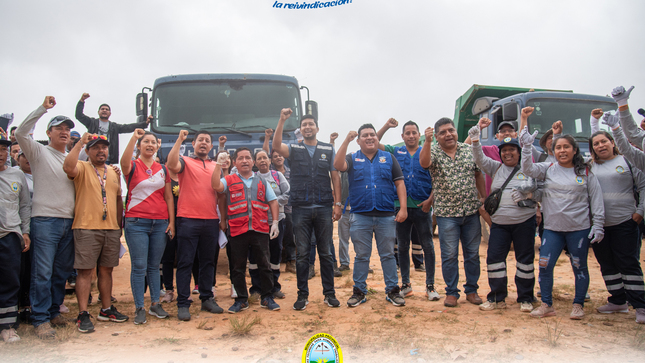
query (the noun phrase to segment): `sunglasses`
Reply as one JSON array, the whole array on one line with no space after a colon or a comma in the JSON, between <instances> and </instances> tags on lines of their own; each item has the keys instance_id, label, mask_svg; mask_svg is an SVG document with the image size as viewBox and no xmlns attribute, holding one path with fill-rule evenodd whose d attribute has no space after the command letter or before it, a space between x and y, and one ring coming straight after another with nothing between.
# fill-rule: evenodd
<instances>
[{"instance_id":1,"label":"sunglasses","mask_svg":"<svg viewBox=\"0 0 645 363\"><path fill-rule=\"evenodd\" d=\"M99 139L103 140L107 140L107 137L104 135L90 135L89 137L90 141L96 140Z\"/></svg>"}]
</instances>

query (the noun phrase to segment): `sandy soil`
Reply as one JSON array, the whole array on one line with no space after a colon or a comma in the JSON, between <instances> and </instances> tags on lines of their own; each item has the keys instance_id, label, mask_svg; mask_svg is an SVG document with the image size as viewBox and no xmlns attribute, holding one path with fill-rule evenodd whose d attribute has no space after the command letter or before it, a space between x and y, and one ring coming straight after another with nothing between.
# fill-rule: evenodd
<instances>
[{"instance_id":1,"label":"sandy soil","mask_svg":"<svg viewBox=\"0 0 645 363\"><path fill-rule=\"evenodd\" d=\"M484 313L461 297L458 308L443 307L444 286L441 272L439 242L435 236L437 290L443 295L440 302L428 302L424 295L425 273L412 271L411 277L415 295L406 299L406 307L394 307L385 300L383 277L375 247L372 256L371 266L376 272L368 277L368 285L373 291L366 303L351 309L344 304L351 295L353 283L350 270L335 280L337 295L343 305L339 308L330 308L324 305L319 274L310 281L310 303L304 312L291 309L297 293L295 274L283 273L281 279L286 299L277 301L283 308L276 313L261 308L257 302L248 310L236 315L201 312L199 302L191 307L192 321L182 322L176 320L176 303L163 306L172 316L164 321L148 315L148 324L136 326L132 323L134 308L129 281L130 261L127 253L114 273L114 295L119 301L116 305L120 311L129 315L131 320L123 324L95 322L96 330L93 334L79 334L73 326L59 329L57 341L44 342L35 337L31 326L22 325L19 330L22 340L12 345L0 343L0 362L195 362L300 362L305 343L314 334L324 332L333 335L340 344L345 362L439 362L461 360L477 362L547 362L564 360L572 362L645 362L645 325L636 325L633 308L628 314L603 315L595 312L595 308L605 303L607 294L598 265L591 250L589 258L591 301L585 304L585 318L580 321L569 320L574 287L572 273L567 256L561 256L555 271L554 305L558 313L556 317L535 319L519 311L512 277L509 286L508 309ZM226 254L221 252L218 266L217 301L225 310L232 304ZM251 320L257 317L259 321L247 335L237 336L232 327L232 319ZM484 298L488 290L485 259L487 246L483 243L480 249L481 266L480 295ZM65 303L72 311L66 316L75 319L78 309L74 295L67 295ZM512 251L508 259L509 276L515 276L514 257ZM92 315L97 316L99 307L96 303L90 309ZM462 266L460 285L464 281ZM146 294L146 308L150 300Z\"/></svg>"}]
</instances>

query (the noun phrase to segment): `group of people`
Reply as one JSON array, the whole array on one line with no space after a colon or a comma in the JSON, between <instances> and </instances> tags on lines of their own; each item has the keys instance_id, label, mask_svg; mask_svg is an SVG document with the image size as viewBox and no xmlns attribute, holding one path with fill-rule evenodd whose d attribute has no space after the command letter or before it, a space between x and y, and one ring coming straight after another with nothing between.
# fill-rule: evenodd
<instances>
[{"instance_id":1,"label":"group of people","mask_svg":"<svg viewBox=\"0 0 645 363\"><path fill-rule=\"evenodd\" d=\"M571 319L581 319L589 281L587 258L589 245L593 248L610 296L607 304L597 308L600 313L628 312L628 302L636 311L636 322L645 323L645 290L639 261L640 239L638 224L642 221L645 195L645 154L638 148L645 140L645 132L637 128L627 105L630 91L618 86L612 93L620 109L614 114L593 110L591 119L594 132L588 141L592 159L584 160L575 138L563 134L559 120L540 142L545 154L538 151L526 126L532 107L522 109L519 137L515 123L503 122L497 127L498 146L482 146L479 141L480 131L492 123L484 117L470 130L466 143L459 142L454 122L444 117L425 130L425 140L421 146L419 126L411 120L402 125L402 147L379 143L385 132L399 123L391 118L378 130L368 123L349 133L336 152L333 143L318 141L318 120L310 114L300 118L300 141L283 144L283 127L293 110L283 108L275 131L267 130L263 150L254 152L242 146L231 155L224 149L225 137L219 137L220 149L212 159L213 138L207 131L194 132L192 156L181 155L189 133L183 129L164 161L160 159L157 135L144 130L151 120L123 126L110 121L110 105L100 105L98 119L83 115L86 92L77 105L76 118L89 129L83 136L72 130L76 124L66 116L55 116L47 125L48 146L35 141L30 134L40 118L57 103L51 95L15 129L17 168L12 168L13 143L2 130L0 141L0 195L5 217L0 222L0 270L5 277L0 289L0 329L4 341L20 340L15 330L25 288L37 337L55 338L55 327L69 323L61 315L66 281L74 273L79 312L75 325L81 333L95 330L88 308L93 272L96 268L101 305L96 320L122 322L130 319L112 305L112 271L124 251L119 241L123 230L131 261L131 287L135 305L134 324L146 324L145 291L150 288L148 315L163 319L169 316L160 303L174 300L173 266L176 262L178 320L190 320L192 273L203 311L223 313L214 296L215 272L220 248L227 248L233 305L226 310L233 314L249 308L249 293L259 295L261 308L280 310L276 300L286 298L279 281L283 250L287 258L287 270L295 268L298 290L293 310L307 309L313 253L318 252L325 305L340 307L333 280L339 272L332 238L334 221L339 221L340 271L349 269L348 236L354 245L353 291L346 304L352 308L367 301L367 277L374 238L385 282L385 299L395 306L405 306L405 298L415 293L410 280L410 241L416 237L422 250L426 276L424 294L430 302L442 299L435 287L433 212L438 226L446 307L456 307L460 296L458 254L461 240L466 281L463 287L467 301L485 311L505 308L508 282L506 260L512 244L515 248L517 299L521 310L537 318L555 315L552 293L554 265L565 248L576 279ZM481 218L491 226L486 260L490 290L484 301L479 297ZM535 230L540 229L539 285L542 303L535 308ZM133 133L119 162L118 134ZM356 139L360 150L348 154L348 146ZM123 204L121 178L126 182L128 191ZM598 130L600 117L612 133ZM160 263L166 295L161 299ZM247 268L251 277L250 290L245 282Z\"/></svg>"}]
</instances>

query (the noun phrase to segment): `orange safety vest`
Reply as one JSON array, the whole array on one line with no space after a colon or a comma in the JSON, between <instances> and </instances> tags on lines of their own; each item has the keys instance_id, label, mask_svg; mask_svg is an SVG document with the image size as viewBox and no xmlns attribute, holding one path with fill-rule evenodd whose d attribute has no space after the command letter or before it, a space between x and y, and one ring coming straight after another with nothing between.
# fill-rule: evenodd
<instances>
[{"instance_id":1,"label":"orange safety vest","mask_svg":"<svg viewBox=\"0 0 645 363\"><path fill-rule=\"evenodd\" d=\"M242 180L237 173L225 177L228 188L227 194L228 210L228 223L231 236L238 236L250 230L268 234L270 228L268 222L268 216L269 206L266 200L266 188L265 184L261 178L257 177L252 182L251 188L246 188Z\"/></svg>"}]
</instances>

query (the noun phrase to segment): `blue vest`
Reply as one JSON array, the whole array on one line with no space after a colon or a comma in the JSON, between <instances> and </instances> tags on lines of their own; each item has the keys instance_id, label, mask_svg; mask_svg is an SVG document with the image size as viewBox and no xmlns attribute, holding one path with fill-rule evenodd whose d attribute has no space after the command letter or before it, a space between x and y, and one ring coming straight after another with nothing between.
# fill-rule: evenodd
<instances>
[{"instance_id":1,"label":"blue vest","mask_svg":"<svg viewBox=\"0 0 645 363\"><path fill-rule=\"evenodd\" d=\"M334 200L331 185L330 169L333 163L332 156L332 145L318 141L314 154L312 159L303 143L291 144L289 161L291 169L289 205L296 206L304 206L313 205L332 206Z\"/></svg>"},{"instance_id":2,"label":"blue vest","mask_svg":"<svg viewBox=\"0 0 645 363\"><path fill-rule=\"evenodd\" d=\"M403 172L407 195L411 198L418 201L423 201L429 198L432 190L432 179L428 170L422 168L419 161L420 147L411 158L410 155L405 145L395 148L394 154ZM394 198L398 200L398 196L396 194Z\"/></svg>"},{"instance_id":3,"label":"blue vest","mask_svg":"<svg viewBox=\"0 0 645 363\"><path fill-rule=\"evenodd\" d=\"M391 212L395 212L394 199L396 195L396 188L392 178L392 172L393 160L391 154L379 149L372 162L359 150L352 154L352 168L348 170L349 188L349 201L352 213L372 212L375 209L380 211Z\"/></svg>"}]
</instances>

